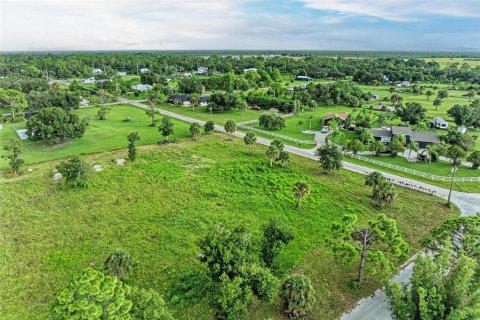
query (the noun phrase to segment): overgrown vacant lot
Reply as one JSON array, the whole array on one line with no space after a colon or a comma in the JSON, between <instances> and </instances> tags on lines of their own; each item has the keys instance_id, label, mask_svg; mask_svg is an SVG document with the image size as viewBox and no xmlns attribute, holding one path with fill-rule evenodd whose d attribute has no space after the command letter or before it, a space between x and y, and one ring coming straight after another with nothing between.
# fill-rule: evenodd
<instances>
[{"instance_id":1,"label":"overgrown vacant lot","mask_svg":"<svg viewBox=\"0 0 480 320\"><path fill-rule=\"evenodd\" d=\"M0 267L0 319L46 319L50 302L74 274L89 266L101 268L105 257L116 248L126 249L139 263L130 282L142 287L154 288L162 293L178 319L213 319L202 290L195 288L194 274L203 268L197 261L197 242L215 224L223 222L230 226L246 225L259 239L261 228L271 218L278 218L293 228L296 237L281 253L278 272L282 276L298 270L311 277L318 299L309 319L335 319L344 311L353 307L359 298L371 294L380 284L379 279L369 278L365 288L356 293L348 289L348 281L355 276L355 266L345 269L336 264L324 241L329 234L331 223L339 220L345 212L354 212L363 223L379 214L369 200L370 188L365 188L363 176L344 171L331 175L323 175L317 162L293 156L287 166L269 169L262 146L254 146L252 155L247 152L240 139L228 143L223 135L215 134L198 141L185 140L178 144L140 147L138 160L123 167L114 165L111 160L126 155L125 150L85 157L90 164L99 163L105 166L105 171L92 173L89 189L67 189L59 182L51 181L50 174L56 163L50 162L36 165L32 174L1 180L0 247L3 257ZM440 199L413 191L398 189L399 199L393 207L382 212L395 219L404 237L411 245L412 253L419 249L418 241L428 230L456 212L447 208ZM282 318L276 301L269 306L254 302L246 319ZM302 204L302 208L296 211L292 191L293 183L305 179L312 187L312 193Z\"/></svg>"}]
</instances>

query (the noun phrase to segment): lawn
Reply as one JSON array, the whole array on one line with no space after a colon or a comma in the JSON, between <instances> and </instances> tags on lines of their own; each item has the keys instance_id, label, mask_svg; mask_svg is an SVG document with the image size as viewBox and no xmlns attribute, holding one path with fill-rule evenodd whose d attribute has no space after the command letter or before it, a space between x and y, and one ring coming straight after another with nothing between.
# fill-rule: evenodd
<instances>
[{"instance_id":1,"label":"lawn","mask_svg":"<svg viewBox=\"0 0 480 320\"><path fill-rule=\"evenodd\" d=\"M79 139L74 139L58 144L47 144L40 142L23 141L25 151L22 156L28 164L63 158L73 154L86 154L109 151L126 147L128 143L126 138L129 133L135 131L139 133L141 139L139 145L154 144L163 138L157 128L149 126L150 122L150 118L146 115L144 110L128 105L116 105L112 107L107 119L103 121L96 119L97 108L87 108L74 111L80 115L89 118L90 122L83 137ZM12 138L16 139L18 138L13 128L20 129L25 127L24 123L11 124L4 125L4 129L0 130L0 144L4 145ZM189 124L178 121L174 121L174 127L175 133L171 138L181 138L189 135ZM0 168L5 168L7 164L7 160L0 158ZM126 117L130 117L130 121L125 121Z\"/></svg>"},{"instance_id":2,"label":"lawn","mask_svg":"<svg viewBox=\"0 0 480 320\"><path fill-rule=\"evenodd\" d=\"M450 188L450 182L445 182L433 180L401 171L378 165L367 162L362 160L346 157L343 159L348 162L355 163L363 166L404 177L434 185L448 189ZM453 190L462 192L473 193L480 193L480 182L454 182L452 188ZM465 169L460 171L466 171L470 169ZM383 162L384 158L381 159Z\"/></svg>"},{"instance_id":3,"label":"lawn","mask_svg":"<svg viewBox=\"0 0 480 320\"><path fill-rule=\"evenodd\" d=\"M345 311L355 306L359 298L372 294L382 284L377 277L369 277L364 288L357 292L348 289L348 283L355 275L355 266L341 267L333 260L331 252L325 247L325 238L329 236L331 223L340 220L343 214L348 212L357 214L362 224L380 214L370 201L371 188L364 188L364 176L343 170L331 175L322 174L317 162L292 155L291 160L285 167L269 168L264 155L265 148L256 144L249 154L240 138L228 143L222 134L211 134L196 142L188 138L176 144L139 147L139 161L122 166L114 165L111 160L125 155L125 150L84 156L89 164L103 164L106 170L91 174L89 189L68 190L59 181L53 182L49 176L56 163L50 162L35 165L33 171L17 178L2 178L0 186L3 209L0 213L0 247L3 257L0 267L0 284L1 318L6 320L47 319L50 302L74 274L87 267L101 268L106 256L116 248L126 249L139 262L129 283L155 289L163 294L176 319L212 319L212 313L201 290L188 290L195 286L190 275L203 269L197 261L197 242L215 225L222 222L232 226L244 225L251 230L255 239L259 239L262 226L271 218L280 219L294 230L295 238L280 254L278 273L281 278L292 272L301 272L310 276L317 293L317 301L309 319L336 319ZM457 213L446 207L443 200L421 193L398 188L398 201L383 213L396 220L402 235L411 244L412 254L420 248L418 242L429 229ZM273 304L265 305L255 301L250 307L246 320L284 319L279 310L279 301L275 300ZM297 211L292 193L293 183L303 179L311 185L312 192Z\"/></svg>"},{"instance_id":4,"label":"lawn","mask_svg":"<svg viewBox=\"0 0 480 320\"><path fill-rule=\"evenodd\" d=\"M219 112L214 112L210 113L208 110L208 106L196 106L194 111L192 107L182 107L169 104L162 104L157 106L158 108L170 111L179 114L204 121L208 121L211 120L220 125L224 125L226 121L231 120L236 122L240 122L254 119L258 119L258 117L266 110L255 110L247 109L243 114L237 109L232 109L227 111Z\"/></svg>"},{"instance_id":5,"label":"lawn","mask_svg":"<svg viewBox=\"0 0 480 320\"><path fill-rule=\"evenodd\" d=\"M460 66L465 63L469 64L472 68L473 67L480 65L480 59L478 58L424 58L424 60L428 62L433 61L439 63L440 67L443 68L447 67L450 64L458 63Z\"/></svg>"},{"instance_id":6,"label":"lawn","mask_svg":"<svg viewBox=\"0 0 480 320\"><path fill-rule=\"evenodd\" d=\"M369 158L387 163L404 167L434 175L441 176L451 176L452 164L445 161L441 161L429 163L425 162L407 162L407 159L399 156L395 157L392 157L388 155L383 156L367 156ZM480 177L480 169L474 169L462 165L458 167L456 174L457 177Z\"/></svg>"}]
</instances>

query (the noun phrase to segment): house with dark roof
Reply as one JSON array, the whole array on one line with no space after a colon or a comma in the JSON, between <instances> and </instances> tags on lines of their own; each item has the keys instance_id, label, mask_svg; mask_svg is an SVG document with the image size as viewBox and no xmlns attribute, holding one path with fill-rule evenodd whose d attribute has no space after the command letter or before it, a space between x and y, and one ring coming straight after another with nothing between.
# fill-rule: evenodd
<instances>
[{"instance_id":1,"label":"house with dark roof","mask_svg":"<svg viewBox=\"0 0 480 320\"><path fill-rule=\"evenodd\" d=\"M295 80L300 81L311 81L314 79L308 76L298 75L295 78Z\"/></svg>"},{"instance_id":2,"label":"house with dark roof","mask_svg":"<svg viewBox=\"0 0 480 320\"><path fill-rule=\"evenodd\" d=\"M172 103L176 105L189 106L191 106L190 99L191 94L177 94L179 95L174 95L168 100ZM201 95L200 97L199 104L200 106L204 106L208 104L209 99L209 95Z\"/></svg>"},{"instance_id":3,"label":"house with dark roof","mask_svg":"<svg viewBox=\"0 0 480 320\"><path fill-rule=\"evenodd\" d=\"M386 144L390 142L395 135L402 134L405 136L407 144L413 141L417 142L420 148L424 149L427 145L440 142L439 136L435 134L427 133L413 132L410 127L396 126L392 126L388 128L381 128L369 129L373 137L377 140L382 142Z\"/></svg>"}]
</instances>

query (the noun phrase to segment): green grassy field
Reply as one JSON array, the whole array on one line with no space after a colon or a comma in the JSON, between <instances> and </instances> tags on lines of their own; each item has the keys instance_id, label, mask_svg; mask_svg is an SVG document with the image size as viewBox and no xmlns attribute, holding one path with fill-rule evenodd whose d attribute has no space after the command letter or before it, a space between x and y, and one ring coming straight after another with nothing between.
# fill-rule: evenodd
<instances>
[{"instance_id":1,"label":"green grassy field","mask_svg":"<svg viewBox=\"0 0 480 320\"><path fill-rule=\"evenodd\" d=\"M434 175L443 176L451 176L452 164L445 161L441 161L429 163L423 162L407 162L407 159L398 156L396 157L391 157L386 155L384 156L368 156L366 157L380 161L391 164L409 168ZM480 177L480 169L474 169L462 165L458 167L456 174L457 177Z\"/></svg>"},{"instance_id":2,"label":"green grassy field","mask_svg":"<svg viewBox=\"0 0 480 320\"><path fill-rule=\"evenodd\" d=\"M126 249L139 262L129 283L155 289L163 294L176 319L214 319L201 290L186 290L195 283L187 281L181 290L179 284L186 274L202 269L197 260L198 251L196 243L215 223L224 222L231 226L244 225L252 231L255 239L259 239L262 226L271 218L278 218L293 228L296 237L282 252L279 258L279 273L282 278L292 272L301 272L310 276L317 293L317 301L308 319L334 319L355 305L359 298L372 294L381 284L377 277L369 277L364 288L357 292L349 290L348 283L355 275L355 265L340 268L323 242L330 232L330 225L348 212L357 214L362 223L378 215L370 199L371 189L364 186L364 177L344 170L332 175L323 175L317 162L294 156L286 167L269 168L264 155L266 148L256 145L249 154L240 138L228 143L224 135L214 134L202 138L198 143L188 138L177 144L144 146L139 148L139 160L124 166L116 166L111 160L125 155L125 150L83 157L90 164L96 163L104 165L105 171L92 173L89 188L72 190L53 180L49 176L56 163L48 162L36 165L32 172L16 178L1 178L0 189L3 209L0 213L0 247L3 257L0 267L0 284L1 318L6 320L47 319L50 302L74 274L87 267L100 268L107 255L116 248ZM411 245L411 254L419 250L418 240L431 228L457 213L446 207L443 200L417 192L398 188L398 201L383 213L396 220L402 235ZM272 304L264 305L254 300L246 319L283 319L278 300ZM312 193L297 211L292 193L292 185L299 180L306 180L312 186Z\"/></svg>"},{"instance_id":3,"label":"green grassy field","mask_svg":"<svg viewBox=\"0 0 480 320\"><path fill-rule=\"evenodd\" d=\"M135 107L126 105L117 105L112 107L107 119L102 121L96 118L97 108L87 108L74 111L80 115L89 118L90 122L83 137L79 139L70 140L63 143L50 145L42 142L33 142L26 140L23 141L25 151L22 156L28 164L63 158L75 154L88 154L109 151L126 147L128 143L126 138L129 133L133 131L138 131L141 139L138 143L139 145L152 144L162 140L162 136L156 127L150 127L150 119L145 113L145 111ZM25 127L24 123L11 124L4 125L4 129L0 130L0 144L4 145L12 138L16 139L18 138L13 128L20 129ZM189 135L189 124L178 121L174 121L174 127L175 133L171 138L181 138ZM6 159L0 158L0 168L5 168L7 164ZM123 121L130 116L130 122Z\"/></svg>"},{"instance_id":4,"label":"green grassy field","mask_svg":"<svg viewBox=\"0 0 480 320\"><path fill-rule=\"evenodd\" d=\"M220 125L224 125L226 121L231 120L236 122L240 122L254 119L258 119L258 117L265 111L259 110L253 110L249 109L244 112L242 117L240 110L232 109L227 111L221 112L214 112L210 113L207 106L201 106L195 107L194 111L192 107L181 107L169 104L162 104L157 106L158 108L166 110L197 119L205 121L211 120Z\"/></svg>"},{"instance_id":5,"label":"green grassy field","mask_svg":"<svg viewBox=\"0 0 480 320\"><path fill-rule=\"evenodd\" d=\"M411 178L411 179L442 187L446 189L450 189L450 182L445 182L433 180L401 171L383 166L373 164L362 160L346 157L343 159L348 162L355 163L367 167L381 171L391 173L403 177ZM471 193L480 193L480 182L454 182L452 189L456 191ZM461 171L465 171L470 169L459 170ZM383 157L381 160L383 161ZM410 167L404 166L408 168Z\"/></svg>"},{"instance_id":6,"label":"green grassy field","mask_svg":"<svg viewBox=\"0 0 480 320\"><path fill-rule=\"evenodd\" d=\"M327 113L334 112L352 112L353 108L344 106L320 106L313 110L306 109L305 111L293 116L285 118L285 128L278 130L272 130L272 132L292 137L293 138L307 140L312 140L314 139L313 135L309 134L302 133L303 130L313 130L320 131L323 127L323 119ZM266 130L257 125L253 126L263 130ZM311 121L311 127L309 126Z\"/></svg>"},{"instance_id":7,"label":"green grassy field","mask_svg":"<svg viewBox=\"0 0 480 320\"><path fill-rule=\"evenodd\" d=\"M480 65L480 59L476 58L472 59L472 58L424 58L424 60L428 62L433 61L439 63L442 68L444 68L450 64L458 63L460 66L465 63L469 64L472 68L473 67Z\"/></svg>"}]
</instances>

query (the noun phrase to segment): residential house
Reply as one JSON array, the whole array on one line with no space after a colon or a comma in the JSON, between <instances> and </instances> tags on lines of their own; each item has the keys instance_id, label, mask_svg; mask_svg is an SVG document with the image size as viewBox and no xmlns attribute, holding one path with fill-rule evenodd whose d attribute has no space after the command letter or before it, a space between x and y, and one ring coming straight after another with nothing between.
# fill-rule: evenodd
<instances>
[{"instance_id":1,"label":"residential house","mask_svg":"<svg viewBox=\"0 0 480 320\"><path fill-rule=\"evenodd\" d=\"M92 71L93 74L95 75L100 74L102 73L102 69L96 68L95 67Z\"/></svg>"},{"instance_id":2,"label":"residential house","mask_svg":"<svg viewBox=\"0 0 480 320\"><path fill-rule=\"evenodd\" d=\"M140 84L132 86L132 89L140 92L144 92L153 88L153 86L148 84Z\"/></svg>"},{"instance_id":3,"label":"residential house","mask_svg":"<svg viewBox=\"0 0 480 320\"><path fill-rule=\"evenodd\" d=\"M118 71L117 74L119 76L126 76L127 74L127 72L125 71Z\"/></svg>"},{"instance_id":4,"label":"residential house","mask_svg":"<svg viewBox=\"0 0 480 320\"><path fill-rule=\"evenodd\" d=\"M192 73L190 72L177 72L177 77L185 78L187 77L191 77L192 75Z\"/></svg>"},{"instance_id":5,"label":"residential house","mask_svg":"<svg viewBox=\"0 0 480 320\"><path fill-rule=\"evenodd\" d=\"M295 78L295 80L300 81L311 81L314 79L308 76L297 75Z\"/></svg>"},{"instance_id":6,"label":"residential house","mask_svg":"<svg viewBox=\"0 0 480 320\"><path fill-rule=\"evenodd\" d=\"M142 73L147 73L151 71L147 68L142 68L138 71L140 71L140 73L144 74Z\"/></svg>"},{"instance_id":7,"label":"residential house","mask_svg":"<svg viewBox=\"0 0 480 320\"><path fill-rule=\"evenodd\" d=\"M186 106L191 106L190 99L191 94L184 94L180 95L173 95L169 100L172 104ZM200 97L199 104L200 106L204 106L208 104L209 99L209 95L201 95Z\"/></svg>"},{"instance_id":8,"label":"residential house","mask_svg":"<svg viewBox=\"0 0 480 320\"><path fill-rule=\"evenodd\" d=\"M436 117L429 121L429 124L431 128L440 129L448 129L448 122L443 119L444 118L438 117Z\"/></svg>"},{"instance_id":9,"label":"residential house","mask_svg":"<svg viewBox=\"0 0 480 320\"><path fill-rule=\"evenodd\" d=\"M396 126L392 126L387 128L381 128L369 129L375 139L380 141L386 144L390 142L395 135L402 134L405 136L407 144L413 141L417 142L420 148L422 149L426 148L427 145L440 142L439 136L435 134L427 133L413 132L410 127Z\"/></svg>"},{"instance_id":10,"label":"residential house","mask_svg":"<svg viewBox=\"0 0 480 320\"><path fill-rule=\"evenodd\" d=\"M345 121L347 118L349 114L348 112L341 112L339 113L331 112L326 114L323 120L323 125L326 126L327 126L330 121L334 119L339 119L337 120Z\"/></svg>"},{"instance_id":11,"label":"residential house","mask_svg":"<svg viewBox=\"0 0 480 320\"><path fill-rule=\"evenodd\" d=\"M253 71L257 72L259 70L256 68L248 68L243 70L245 74L247 72Z\"/></svg>"},{"instance_id":12,"label":"residential house","mask_svg":"<svg viewBox=\"0 0 480 320\"><path fill-rule=\"evenodd\" d=\"M199 67L198 66L197 71L194 72L195 74L200 75L204 75L208 73L208 67Z\"/></svg>"},{"instance_id":13,"label":"residential house","mask_svg":"<svg viewBox=\"0 0 480 320\"><path fill-rule=\"evenodd\" d=\"M93 84L97 82L95 78L93 77L89 77L91 78L83 79L81 82L81 84Z\"/></svg>"}]
</instances>

